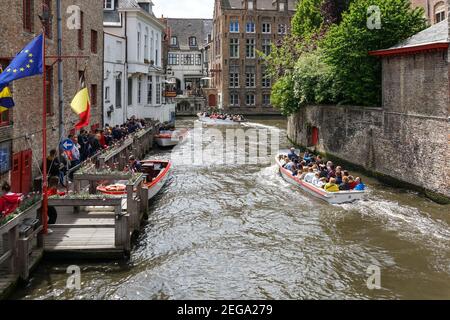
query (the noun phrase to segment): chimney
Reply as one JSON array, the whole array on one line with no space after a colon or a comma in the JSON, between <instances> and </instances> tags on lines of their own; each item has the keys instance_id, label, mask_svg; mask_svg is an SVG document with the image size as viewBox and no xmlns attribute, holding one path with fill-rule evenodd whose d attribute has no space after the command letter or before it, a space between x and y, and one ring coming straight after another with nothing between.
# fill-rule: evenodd
<instances>
[{"instance_id":1,"label":"chimney","mask_svg":"<svg viewBox=\"0 0 450 320\"><path fill-rule=\"evenodd\" d=\"M151 14L153 14L153 9L152 9L154 5L152 1L150 0L138 0L137 2L140 7L145 11Z\"/></svg>"}]
</instances>

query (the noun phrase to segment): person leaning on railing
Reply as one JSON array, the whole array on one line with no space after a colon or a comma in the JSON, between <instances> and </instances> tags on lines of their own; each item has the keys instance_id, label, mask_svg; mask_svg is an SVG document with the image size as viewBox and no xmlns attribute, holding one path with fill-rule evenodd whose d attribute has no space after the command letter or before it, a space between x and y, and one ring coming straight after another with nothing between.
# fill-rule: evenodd
<instances>
[{"instance_id":1,"label":"person leaning on railing","mask_svg":"<svg viewBox=\"0 0 450 320\"><path fill-rule=\"evenodd\" d=\"M18 208L20 204L23 199L23 195L18 193L12 193L11 191L11 187L8 182L4 182L1 187L2 195L0 198L0 210L1 218L2 218L6 217L12 213Z\"/></svg>"}]
</instances>

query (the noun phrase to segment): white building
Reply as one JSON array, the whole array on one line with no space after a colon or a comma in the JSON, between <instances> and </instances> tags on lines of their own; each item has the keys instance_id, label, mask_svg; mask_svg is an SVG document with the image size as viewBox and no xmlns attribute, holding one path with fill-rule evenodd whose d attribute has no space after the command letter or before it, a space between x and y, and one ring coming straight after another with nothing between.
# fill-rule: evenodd
<instances>
[{"instance_id":1,"label":"white building","mask_svg":"<svg viewBox=\"0 0 450 320\"><path fill-rule=\"evenodd\" d=\"M154 15L152 10L153 4L151 0L104 0L105 59L104 64L104 89L105 95L104 122L112 125L125 123L126 119L135 116L139 118L154 119L163 122L174 120L175 112L175 104L165 104L162 93L166 79L164 69L162 65L162 44L165 27Z\"/></svg>"}]
</instances>

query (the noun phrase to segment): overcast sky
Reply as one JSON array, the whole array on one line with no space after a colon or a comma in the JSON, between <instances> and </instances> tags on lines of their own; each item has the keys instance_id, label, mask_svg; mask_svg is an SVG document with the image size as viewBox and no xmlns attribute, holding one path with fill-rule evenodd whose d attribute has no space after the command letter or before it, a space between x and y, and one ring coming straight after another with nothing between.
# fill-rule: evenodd
<instances>
[{"instance_id":1,"label":"overcast sky","mask_svg":"<svg viewBox=\"0 0 450 320\"><path fill-rule=\"evenodd\" d=\"M160 18L162 13L165 17L174 18L213 18L214 0L153 0L155 5L153 9L156 16Z\"/></svg>"}]
</instances>

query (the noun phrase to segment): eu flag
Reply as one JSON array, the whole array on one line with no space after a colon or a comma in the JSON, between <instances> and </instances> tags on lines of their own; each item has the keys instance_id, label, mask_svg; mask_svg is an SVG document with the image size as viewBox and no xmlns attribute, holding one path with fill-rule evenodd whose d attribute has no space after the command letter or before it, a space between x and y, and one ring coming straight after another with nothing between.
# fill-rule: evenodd
<instances>
[{"instance_id":1,"label":"eu flag","mask_svg":"<svg viewBox=\"0 0 450 320\"><path fill-rule=\"evenodd\" d=\"M43 49L43 36L42 34L32 40L22 51L18 53L7 68L5 68L4 72L0 74L0 90L7 86L10 82L27 77L28 77L43 73L42 59Z\"/></svg>"}]
</instances>

